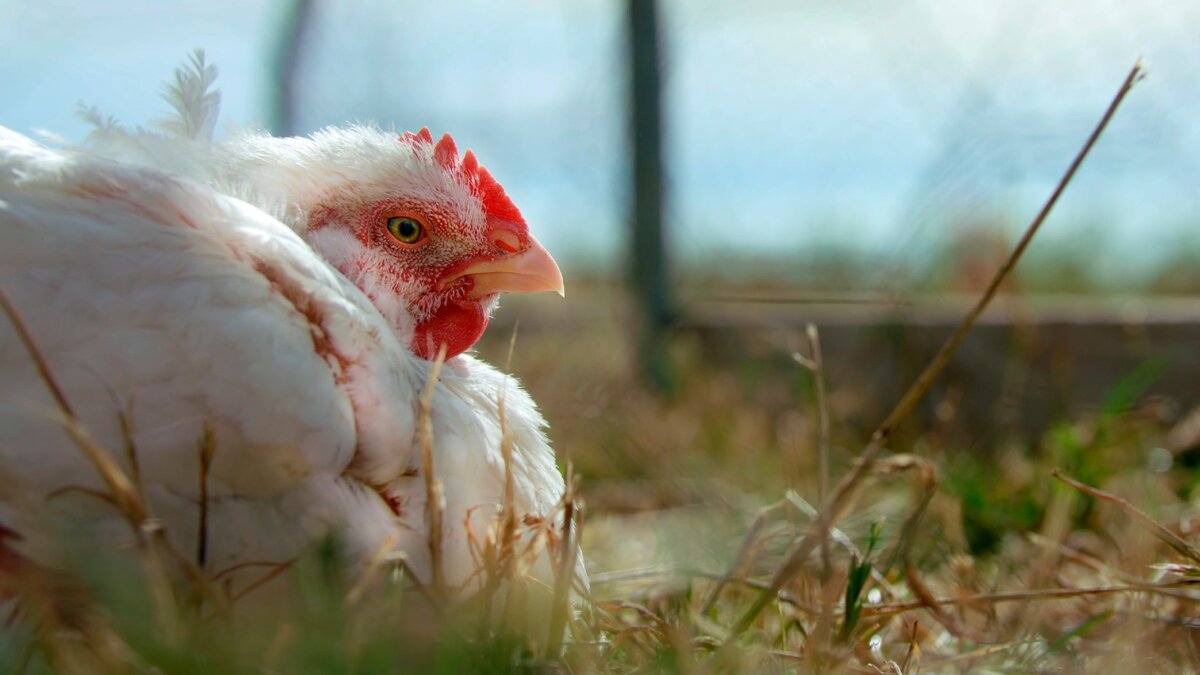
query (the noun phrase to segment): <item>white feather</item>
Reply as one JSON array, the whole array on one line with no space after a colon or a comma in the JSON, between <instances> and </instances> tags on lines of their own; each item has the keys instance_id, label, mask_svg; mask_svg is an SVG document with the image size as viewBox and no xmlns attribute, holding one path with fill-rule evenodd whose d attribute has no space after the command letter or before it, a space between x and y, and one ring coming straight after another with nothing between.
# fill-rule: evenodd
<instances>
[{"instance_id":1,"label":"white feather","mask_svg":"<svg viewBox=\"0 0 1200 675\"><path fill-rule=\"evenodd\" d=\"M164 89L163 97L174 109L175 115L159 121L158 126L168 133L180 138L203 140L211 140L218 116L220 104L220 93L212 88L218 73L216 67L206 62L203 50L197 49L190 57L186 65L176 69L173 82Z\"/></svg>"}]
</instances>

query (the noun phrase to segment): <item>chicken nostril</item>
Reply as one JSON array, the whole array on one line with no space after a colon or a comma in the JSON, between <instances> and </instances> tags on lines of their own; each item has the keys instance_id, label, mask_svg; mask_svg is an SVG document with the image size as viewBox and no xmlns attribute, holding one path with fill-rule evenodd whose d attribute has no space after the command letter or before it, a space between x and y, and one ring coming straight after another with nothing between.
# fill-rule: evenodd
<instances>
[{"instance_id":1,"label":"chicken nostril","mask_svg":"<svg viewBox=\"0 0 1200 675\"><path fill-rule=\"evenodd\" d=\"M502 230L498 230L493 233L493 241L498 248L507 253L515 253L522 249L522 243L520 238L517 234L510 231Z\"/></svg>"}]
</instances>

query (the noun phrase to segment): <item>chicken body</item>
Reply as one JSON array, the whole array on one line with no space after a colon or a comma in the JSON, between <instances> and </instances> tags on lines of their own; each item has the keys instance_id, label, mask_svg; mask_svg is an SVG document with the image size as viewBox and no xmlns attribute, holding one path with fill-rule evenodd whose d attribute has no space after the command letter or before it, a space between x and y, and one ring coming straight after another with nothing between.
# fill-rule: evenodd
<instances>
[{"instance_id":1,"label":"chicken body","mask_svg":"<svg viewBox=\"0 0 1200 675\"><path fill-rule=\"evenodd\" d=\"M480 336L499 291L561 290L561 277L496 183L468 155L460 159L448 136L435 145L427 132L396 137L370 128L328 130L306 140L247 135L222 144L180 135L118 132L110 127L85 151L56 151L0 127L0 287L14 304L76 416L94 439L137 476L172 542L187 551L204 538L204 568L214 575L251 565L289 562L322 537L335 532L352 558L364 561L390 546L404 553L419 578L432 574L418 427L420 396L431 379L431 357L444 348L450 355L433 390L430 414L436 477L444 489L442 547L446 584L467 590L480 582L470 539L484 534L504 496L503 425L511 436L513 486L518 515L551 520L564 486L535 404L516 382L463 351ZM35 561L55 561L57 521L79 522L101 536L129 538L128 522L95 496L106 487L64 429L62 416L13 325L0 320L0 525L23 538L13 546ZM199 441L211 430L214 453L201 500ZM412 226L414 220L423 237L409 243Z\"/></svg>"}]
</instances>

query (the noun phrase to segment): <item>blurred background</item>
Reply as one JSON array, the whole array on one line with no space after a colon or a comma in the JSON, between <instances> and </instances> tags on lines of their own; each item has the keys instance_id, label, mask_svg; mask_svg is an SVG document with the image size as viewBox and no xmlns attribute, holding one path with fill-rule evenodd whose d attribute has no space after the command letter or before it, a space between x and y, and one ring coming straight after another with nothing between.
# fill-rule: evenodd
<instances>
[{"instance_id":1,"label":"blurred background","mask_svg":"<svg viewBox=\"0 0 1200 675\"><path fill-rule=\"evenodd\" d=\"M893 285L895 268L924 264L968 229L1008 236L1025 224L1090 129L1133 59L1144 54L1151 72L1075 182L1039 245L1094 263L1096 281L1127 290L1189 245L1200 248L1194 225L1199 202L1200 46L1194 38L1200 2L1036 1L947 2L720 2L662 0L658 2L665 182L669 190L668 241L680 273L729 275L739 279L787 273L807 278L797 259L819 262L835 254L864 267L845 281L870 290ZM458 2L285 0L187 3L2 0L0 28L0 117L18 131L48 130L74 140L87 132L74 107L81 100L129 123L147 123L163 112L158 86L191 49L202 46L221 70L224 123L298 134L349 121L450 131L487 161L552 248L574 273L611 275L622 266L627 247L629 51L627 5L620 0ZM280 57L288 41L297 41L288 113L280 114Z\"/></svg>"},{"instance_id":2,"label":"blurred background","mask_svg":"<svg viewBox=\"0 0 1200 675\"><path fill-rule=\"evenodd\" d=\"M414 0L211 0L203 2L0 0L0 123L26 133L48 132L72 141L88 133L75 108L80 101L130 124L148 124L165 112L160 85L195 46L221 69L222 127L260 126L281 134L305 134L326 125L368 120L390 128L448 130L498 177L567 274L568 299L520 298L505 303L480 351L502 365L514 327L521 326L512 368L544 408L558 449L582 472L590 505L599 512L637 512L700 502L731 504L787 486L814 493L818 419L813 374L795 364L792 353L812 354L804 326L816 324L824 349L835 471L845 466L987 282L1086 138L1138 55L1145 56L1150 76L1136 88L1064 196L998 301L896 442L939 458L1035 456L1054 452L1040 439L1109 414L1143 416L1172 434L1153 461L1170 465L1197 444L1193 408L1200 400L1200 107L1200 2L1099 0L877 1L540 0L419 2ZM1002 528L965 515L971 543ZM951 475L985 484L990 473L972 464Z\"/></svg>"}]
</instances>

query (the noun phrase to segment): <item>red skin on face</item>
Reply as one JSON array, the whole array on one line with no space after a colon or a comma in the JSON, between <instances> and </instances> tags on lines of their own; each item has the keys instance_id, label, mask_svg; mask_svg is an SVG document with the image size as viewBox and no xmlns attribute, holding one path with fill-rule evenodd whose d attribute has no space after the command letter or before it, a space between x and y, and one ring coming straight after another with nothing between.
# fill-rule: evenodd
<instances>
[{"instance_id":1,"label":"red skin on face","mask_svg":"<svg viewBox=\"0 0 1200 675\"><path fill-rule=\"evenodd\" d=\"M436 209L403 199L381 201L362 211L354 228L354 236L368 249L385 252L397 260L394 292L399 293L405 282L415 282L428 293L448 293L453 299L447 301L432 315L416 324L410 348L416 355L428 360L435 359L441 346L446 346L446 358L451 358L467 350L481 337L487 326L489 318L480 299L468 299L474 280L468 277L455 281L453 290L437 291L439 283L450 274L478 262L492 259L509 252L494 241L471 242L471 248L479 252L461 257L450 265L439 264L434 253L440 243L434 239L446 240L455 238L452 221ZM388 218L398 216L411 217L421 222L426 234L416 244L403 244L388 234L386 225ZM344 222L333 208L323 210L324 218L309 223L314 230L334 222ZM358 278L360 270L341 270L351 278ZM365 260L355 259L351 265L366 265Z\"/></svg>"},{"instance_id":2,"label":"red skin on face","mask_svg":"<svg viewBox=\"0 0 1200 675\"><path fill-rule=\"evenodd\" d=\"M435 204L427 204L401 197L383 200L372 205L327 203L310 212L310 229L314 230L334 222L355 222L354 235L368 249L385 252L403 263L397 265L397 293L403 281L416 281L429 293L448 292L437 289L444 278L472 264L514 253L528 241L528 231L523 218L497 181L483 168L469 150L460 160L454 143L448 134L435 144L428 130L423 128L418 134L406 133L400 140L417 145L433 145L433 160L468 187L480 203L495 232L509 232L499 237L488 236L486 241L463 242L454 215ZM450 300L444 302L434 314L416 323L410 349L419 357L433 361L444 344L447 359L466 351L481 337L489 322L483 298L469 299L474 280L468 277L454 282ZM426 229L423 237L414 244L404 244L388 234L386 226L389 217L412 216ZM433 253L443 241L457 240L460 251L465 243L471 251L447 265L444 258Z\"/></svg>"},{"instance_id":3,"label":"red skin on face","mask_svg":"<svg viewBox=\"0 0 1200 675\"><path fill-rule=\"evenodd\" d=\"M428 293L448 293L453 299L444 302L434 314L416 323L410 348L416 355L428 360L435 360L442 345L446 347L446 358L451 358L467 350L481 337L487 326L489 318L479 299L467 299L474 281L469 278L460 279L453 290L439 291L438 286L443 279L454 271L478 262L495 258L492 244L486 241L466 242L460 240L452 217L433 206L402 199L383 201L366 210L359 219L355 234L357 239L370 249L384 251L397 260L396 292L400 291L401 281L414 281ZM411 217L420 222L425 231L421 239L412 245L399 242L386 231L387 219L398 216ZM466 244L476 252L464 256L447 266L439 263L436 248L452 239L460 246ZM401 268L407 275L406 280L400 277Z\"/></svg>"},{"instance_id":4,"label":"red skin on face","mask_svg":"<svg viewBox=\"0 0 1200 675\"><path fill-rule=\"evenodd\" d=\"M410 346L416 355L428 360L436 359L440 345L446 345L446 359L462 353L475 344L485 331L489 319L479 301L462 300L448 303L430 319L416 326L413 340Z\"/></svg>"}]
</instances>

